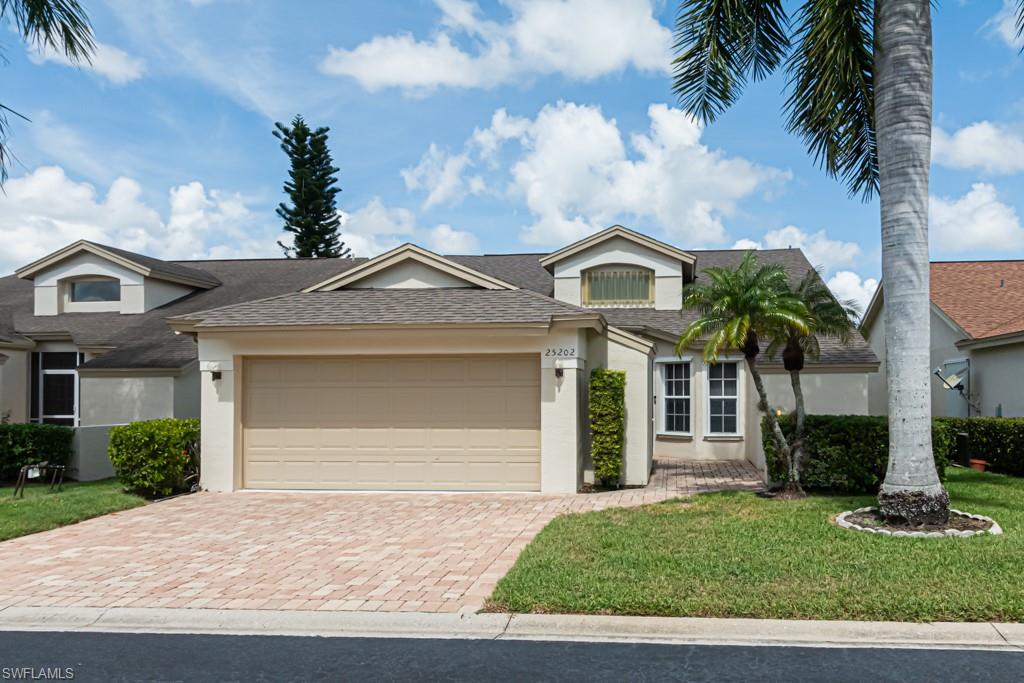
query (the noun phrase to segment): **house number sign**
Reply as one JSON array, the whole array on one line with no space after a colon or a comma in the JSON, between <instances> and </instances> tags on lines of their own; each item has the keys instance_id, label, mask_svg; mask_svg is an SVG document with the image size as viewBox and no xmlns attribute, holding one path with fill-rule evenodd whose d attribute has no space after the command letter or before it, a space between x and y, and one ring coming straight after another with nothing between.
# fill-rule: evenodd
<instances>
[{"instance_id":1,"label":"house number sign","mask_svg":"<svg viewBox=\"0 0 1024 683\"><path fill-rule=\"evenodd\" d=\"M546 349L545 357L551 357L576 358L576 347L550 347Z\"/></svg>"}]
</instances>

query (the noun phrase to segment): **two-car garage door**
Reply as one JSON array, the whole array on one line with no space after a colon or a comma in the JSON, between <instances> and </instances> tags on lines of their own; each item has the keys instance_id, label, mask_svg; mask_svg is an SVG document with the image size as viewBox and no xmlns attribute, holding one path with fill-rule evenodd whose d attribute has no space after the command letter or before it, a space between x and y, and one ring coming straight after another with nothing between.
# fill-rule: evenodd
<instances>
[{"instance_id":1,"label":"two-car garage door","mask_svg":"<svg viewBox=\"0 0 1024 683\"><path fill-rule=\"evenodd\" d=\"M536 356L419 357L248 358L244 360L242 423L243 486L250 489L540 490L540 363Z\"/></svg>"}]
</instances>

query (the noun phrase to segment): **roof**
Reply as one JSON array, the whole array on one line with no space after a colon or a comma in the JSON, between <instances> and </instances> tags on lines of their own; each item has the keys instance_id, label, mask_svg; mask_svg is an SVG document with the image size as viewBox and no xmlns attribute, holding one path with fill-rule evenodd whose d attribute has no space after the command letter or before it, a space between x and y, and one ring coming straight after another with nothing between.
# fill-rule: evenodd
<instances>
[{"instance_id":1,"label":"roof","mask_svg":"<svg viewBox=\"0 0 1024 683\"><path fill-rule=\"evenodd\" d=\"M477 286L486 289L513 289L513 285L468 267L458 262L453 261L410 243L406 243L394 249L366 261L342 273L303 291L329 291L336 290L404 262L413 261L450 275L462 281L468 286Z\"/></svg>"},{"instance_id":2,"label":"roof","mask_svg":"<svg viewBox=\"0 0 1024 683\"><path fill-rule=\"evenodd\" d=\"M976 340L1024 332L1024 260L1007 261L932 262L930 270L932 302L972 338Z\"/></svg>"},{"instance_id":3,"label":"roof","mask_svg":"<svg viewBox=\"0 0 1024 683\"><path fill-rule=\"evenodd\" d=\"M584 238L563 248L545 256L541 259L541 263L545 268L549 268L559 261L581 252L609 239L622 238L658 252L675 259L686 265L692 265L695 259L692 254L673 246L619 225L614 225L604 230Z\"/></svg>"},{"instance_id":4,"label":"roof","mask_svg":"<svg viewBox=\"0 0 1024 683\"><path fill-rule=\"evenodd\" d=\"M18 277L32 279L40 272L73 255L84 252L93 253L107 258L144 276L172 281L202 288L215 287L221 283L216 277L205 270L175 262L165 261L148 256L85 240L80 240L19 269L16 273Z\"/></svg>"},{"instance_id":5,"label":"roof","mask_svg":"<svg viewBox=\"0 0 1024 683\"><path fill-rule=\"evenodd\" d=\"M202 326L240 326L256 320L260 324L322 324L339 326L373 324L404 325L433 324L546 323L557 317L601 314L607 323L633 333L667 339L675 338L687 323L689 314L651 309L585 309L552 299L554 278L541 264L542 253L489 255L451 255L442 258L519 288L515 290L462 289L424 290L343 290L298 295L301 291L366 263L369 259L270 259L161 262L171 267L206 273L221 283L145 313L124 315L117 313L67 313L56 316L33 316L32 283L14 276L0 278L0 345L8 338L17 343L32 343L27 338L69 338L81 347L108 347L112 350L88 361L84 368L137 369L178 369L197 359L196 345L188 335L174 335L167 319L189 320L202 311ZM877 359L859 335L847 345L822 341L822 363L877 363ZM781 264L796 282L812 267L799 249L760 251L763 261ZM691 252L697 258L697 279L707 267L735 267L743 257L744 250L700 250Z\"/></svg>"},{"instance_id":6,"label":"roof","mask_svg":"<svg viewBox=\"0 0 1024 683\"><path fill-rule=\"evenodd\" d=\"M512 324L551 323L554 319L564 317L597 317L594 312L524 290L490 290L463 288L433 289L359 289L293 293L260 301L248 302L173 318L171 322L194 322L197 329L247 327L441 325Z\"/></svg>"},{"instance_id":7,"label":"roof","mask_svg":"<svg viewBox=\"0 0 1024 683\"><path fill-rule=\"evenodd\" d=\"M671 340L678 338L687 325L696 318L697 313L689 310L678 311L637 308L607 308L598 310L605 318L608 324L625 330ZM877 364L879 360L860 332L855 332L850 340L844 343L835 338L824 337L819 340L821 353L820 357L815 363L843 365ZM781 264L786 271L791 283L799 282L812 267L801 250L797 249L760 250L759 255L762 261ZM733 268L738 266L746 250L704 250L692 252L697 256L698 282L703 271L710 267ZM766 363L778 362L776 358L766 358Z\"/></svg>"}]
</instances>

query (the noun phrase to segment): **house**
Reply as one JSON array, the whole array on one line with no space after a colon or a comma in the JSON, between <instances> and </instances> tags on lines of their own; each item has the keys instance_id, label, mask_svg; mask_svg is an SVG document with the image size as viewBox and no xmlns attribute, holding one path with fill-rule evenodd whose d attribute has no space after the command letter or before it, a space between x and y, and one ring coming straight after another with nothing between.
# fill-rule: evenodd
<instances>
[{"instance_id":1,"label":"house","mask_svg":"<svg viewBox=\"0 0 1024 683\"><path fill-rule=\"evenodd\" d=\"M931 387L932 411L935 416L965 417L970 416L1024 416L1024 321L1024 260L932 262L930 266L930 363L935 372ZM866 311L860 328L877 355L885 360L883 287L879 286ZM870 413L880 415L888 413L885 367L870 379Z\"/></svg>"},{"instance_id":2,"label":"house","mask_svg":"<svg viewBox=\"0 0 1024 683\"><path fill-rule=\"evenodd\" d=\"M741 355L729 355L708 366L697 349L676 355L673 343L693 314L680 312L682 289L710 266L737 266L743 250L685 251L618 225L550 253L444 257L409 243L372 259L302 259L163 261L82 240L0 279L0 349L7 358L0 371L0 407L14 419L74 425L79 433L79 476L102 456L109 426L148 418L202 416L202 486L219 492L240 489L377 489L573 491L593 477L588 457L587 395L589 369L606 366L626 372L626 426L623 483L646 485L655 457L749 460L763 466L756 398ZM825 413L867 413L869 380L879 361L860 337L846 344L824 339L821 358L809 364L803 381L810 411ZM792 406L789 380L779 365L766 362L765 373L774 408ZM795 280L811 268L800 250L763 251L761 259L782 264Z\"/></svg>"}]
</instances>

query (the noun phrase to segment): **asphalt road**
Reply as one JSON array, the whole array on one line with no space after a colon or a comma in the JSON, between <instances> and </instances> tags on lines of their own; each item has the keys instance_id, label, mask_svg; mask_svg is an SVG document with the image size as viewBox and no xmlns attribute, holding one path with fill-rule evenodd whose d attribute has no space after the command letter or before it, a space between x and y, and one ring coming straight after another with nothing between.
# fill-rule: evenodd
<instances>
[{"instance_id":1,"label":"asphalt road","mask_svg":"<svg viewBox=\"0 0 1024 683\"><path fill-rule=\"evenodd\" d=\"M84 633L0 632L0 680L52 680L99 681L460 681L707 681L1019 681L1024 679L1024 653L988 651L672 645L568 642L289 637L283 636L253 636Z\"/></svg>"}]
</instances>

